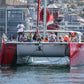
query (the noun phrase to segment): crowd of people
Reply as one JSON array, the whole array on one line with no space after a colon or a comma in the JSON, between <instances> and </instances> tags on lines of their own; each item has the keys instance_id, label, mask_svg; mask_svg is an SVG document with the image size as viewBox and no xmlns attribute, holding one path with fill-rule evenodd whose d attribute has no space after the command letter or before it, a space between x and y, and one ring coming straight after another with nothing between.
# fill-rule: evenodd
<instances>
[{"instance_id":1,"label":"crowd of people","mask_svg":"<svg viewBox=\"0 0 84 84\"><path fill-rule=\"evenodd\" d=\"M17 33L18 31L18 38L11 37L13 38L10 40L10 37L6 37L5 33L4 35L3 33L2 40L3 41L12 41L25 42L77 42L77 33L76 32L68 33L70 32L62 34L60 33L61 34L57 34L54 32L48 33L45 37L45 39L42 35L38 34L38 36L36 32L28 32L26 35L24 31L25 27L22 23L21 21L17 26L17 31L18 29Z\"/></svg>"},{"instance_id":2,"label":"crowd of people","mask_svg":"<svg viewBox=\"0 0 84 84\"><path fill-rule=\"evenodd\" d=\"M34 35L32 32L29 32L28 35L25 35L23 32L21 39L20 37L20 42L37 42L35 41L40 42L77 42L77 36L75 32L71 33L71 35L67 35L69 34L67 32L64 36L60 35L58 36L53 32L51 32L51 34L45 36L45 38L42 37L44 36L38 35L37 35L35 31Z\"/></svg>"},{"instance_id":3,"label":"crowd of people","mask_svg":"<svg viewBox=\"0 0 84 84\"><path fill-rule=\"evenodd\" d=\"M17 26L17 31L18 29L17 33L18 31L18 38L11 37L13 38L11 40L10 37L6 37L5 33L4 35L3 33L2 42L5 41L12 41L25 42L77 42L77 33L76 32L68 33L60 34L62 33L58 34L54 32L48 33L45 37L44 39L43 35L39 34L38 34L35 32L28 32L26 35L24 31L25 27L22 23L21 21Z\"/></svg>"},{"instance_id":4,"label":"crowd of people","mask_svg":"<svg viewBox=\"0 0 84 84\"><path fill-rule=\"evenodd\" d=\"M25 27L22 23L21 21L17 26L18 34L18 41L23 42L32 42L36 41L49 42L76 42L77 40L77 34L74 32L69 35L68 34L68 33L63 36L62 35L58 36L55 36L57 35L53 32L52 31L50 35L46 35L46 36L44 39L43 36L37 35L36 32L33 34L31 32L27 34L29 35L25 35L24 31Z\"/></svg>"}]
</instances>

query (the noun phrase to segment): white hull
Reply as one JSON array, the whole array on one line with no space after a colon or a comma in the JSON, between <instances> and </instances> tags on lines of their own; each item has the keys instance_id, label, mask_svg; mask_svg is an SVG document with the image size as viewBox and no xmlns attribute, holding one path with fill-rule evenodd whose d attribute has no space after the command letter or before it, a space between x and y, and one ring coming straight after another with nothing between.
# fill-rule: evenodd
<instances>
[{"instance_id":1,"label":"white hull","mask_svg":"<svg viewBox=\"0 0 84 84\"><path fill-rule=\"evenodd\" d=\"M36 42L6 42L8 43L4 43L2 47L1 61L0 63L5 65L14 64L21 64L25 63L36 64L52 64L50 65L54 64L58 64L59 66L60 62L62 64L67 64L65 60L64 62L61 61L66 59L66 55L69 59L69 44L67 43L46 43L40 42L42 43ZM9 58L10 58L8 62L7 59ZM69 61L68 62L69 64Z\"/></svg>"},{"instance_id":2,"label":"white hull","mask_svg":"<svg viewBox=\"0 0 84 84\"><path fill-rule=\"evenodd\" d=\"M40 64L47 65L45 64L53 65L51 64L56 65L64 65L69 64L69 47L67 43L18 43L17 46L17 64L30 63L32 65L36 65Z\"/></svg>"},{"instance_id":3,"label":"white hull","mask_svg":"<svg viewBox=\"0 0 84 84\"><path fill-rule=\"evenodd\" d=\"M69 48L68 50L69 47L67 43L18 43L17 46L17 56L26 56L39 57L61 57L66 56L66 51L67 49L67 54L69 54Z\"/></svg>"}]
</instances>

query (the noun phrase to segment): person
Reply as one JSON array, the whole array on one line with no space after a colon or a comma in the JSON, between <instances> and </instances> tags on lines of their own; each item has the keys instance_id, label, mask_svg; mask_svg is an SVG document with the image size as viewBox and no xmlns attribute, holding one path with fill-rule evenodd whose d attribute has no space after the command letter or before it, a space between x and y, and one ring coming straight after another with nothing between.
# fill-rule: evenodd
<instances>
[{"instance_id":1,"label":"person","mask_svg":"<svg viewBox=\"0 0 84 84\"><path fill-rule=\"evenodd\" d=\"M70 42L76 42L77 40L77 36L76 32L73 32L71 33Z\"/></svg>"},{"instance_id":2,"label":"person","mask_svg":"<svg viewBox=\"0 0 84 84\"><path fill-rule=\"evenodd\" d=\"M21 42L27 42L27 38L24 34L23 32L21 39Z\"/></svg>"},{"instance_id":3,"label":"person","mask_svg":"<svg viewBox=\"0 0 84 84\"><path fill-rule=\"evenodd\" d=\"M27 41L30 42L34 41L33 40L33 36L31 32L30 32L27 37Z\"/></svg>"},{"instance_id":4,"label":"person","mask_svg":"<svg viewBox=\"0 0 84 84\"><path fill-rule=\"evenodd\" d=\"M37 41L38 42L42 41L41 40L40 34L39 36L38 34Z\"/></svg>"},{"instance_id":5,"label":"person","mask_svg":"<svg viewBox=\"0 0 84 84\"><path fill-rule=\"evenodd\" d=\"M51 32L50 36L49 37L49 42L55 42L56 40L56 34L55 36L54 32Z\"/></svg>"},{"instance_id":6,"label":"person","mask_svg":"<svg viewBox=\"0 0 84 84\"><path fill-rule=\"evenodd\" d=\"M56 34L55 36L54 32L51 32L51 33L49 37L50 39L52 35L55 40L56 38Z\"/></svg>"},{"instance_id":7,"label":"person","mask_svg":"<svg viewBox=\"0 0 84 84\"><path fill-rule=\"evenodd\" d=\"M41 40L43 43L44 41L44 37L42 35Z\"/></svg>"},{"instance_id":8,"label":"person","mask_svg":"<svg viewBox=\"0 0 84 84\"><path fill-rule=\"evenodd\" d=\"M52 35L50 39L49 38L49 42L55 42L55 39L53 35Z\"/></svg>"},{"instance_id":9,"label":"person","mask_svg":"<svg viewBox=\"0 0 84 84\"><path fill-rule=\"evenodd\" d=\"M6 34L4 33L3 32L2 38L2 42L7 42L8 40L8 38Z\"/></svg>"},{"instance_id":10,"label":"person","mask_svg":"<svg viewBox=\"0 0 84 84\"><path fill-rule=\"evenodd\" d=\"M21 21L17 26L17 31L18 29L17 33L18 31L18 40L19 42L22 35L24 32L25 27L22 23Z\"/></svg>"},{"instance_id":11,"label":"person","mask_svg":"<svg viewBox=\"0 0 84 84\"><path fill-rule=\"evenodd\" d=\"M44 42L50 42L48 40L48 36L46 36L44 40Z\"/></svg>"},{"instance_id":12,"label":"person","mask_svg":"<svg viewBox=\"0 0 84 84\"><path fill-rule=\"evenodd\" d=\"M33 41L36 41L37 37L36 31L33 36Z\"/></svg>"},{"instance_id":13,"label":"person","mask_svg":"<svg viewBox=\"0 0 84 84\"><path fill-rule=\"evenodd\" d=\"M60 35L58 39L58 42L63 42L63 39L61 35Z\"/></svg>"},{"instance_id":14,"label":"person","mask_svg":"<svg viewBox=\"0 0 84 84\"><path fill-rule=\"evenodd\" d=\"M65 33L64 39L63 37L64 41L65 42L70 42L70 38L67 33L66 35Z\"/></svg>"}]
</instances>

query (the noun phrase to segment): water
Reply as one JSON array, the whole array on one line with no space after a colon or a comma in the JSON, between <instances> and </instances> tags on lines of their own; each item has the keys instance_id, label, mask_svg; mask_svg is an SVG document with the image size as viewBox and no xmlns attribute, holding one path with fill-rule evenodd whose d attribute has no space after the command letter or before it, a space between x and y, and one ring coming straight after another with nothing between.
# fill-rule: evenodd
<instances>
[{"instance_id":1,"label":"water","mask_svg":"<svg viewBox=\"0 0 84 84\"><path fill-rule=\"evenodd\" d=\"M84 68L81 68L71 69L68 67L64 67L48 66L30 66L27 65L23 66L18 66L10 68L6 68L0 69L0 84L84 84Z\"/></svg>"}]
</instances>

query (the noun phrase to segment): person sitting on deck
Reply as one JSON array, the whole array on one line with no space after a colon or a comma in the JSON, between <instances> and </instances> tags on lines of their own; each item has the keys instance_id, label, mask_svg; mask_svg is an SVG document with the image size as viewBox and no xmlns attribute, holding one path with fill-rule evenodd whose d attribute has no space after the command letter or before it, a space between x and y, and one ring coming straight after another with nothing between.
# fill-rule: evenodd
<instances>
[{"instance_id":1,"label":"person sitting on deck","mask_svg":"<svg viewBox=\"0 0 84 84\"><path fill-rule=\"evenodd\" d=\"M64 42L69 42L69 36L66 34L63 39L64 39Z\"/></svg>"},{"instance_id":2,"label":"person sitting on deck","mask_svg":"<svg viewBox=\"0 0 84 84\"><path fill-rule=\"evenodd\" d=\"M23 32L21 39L21 42L27 42L27 38L24 34Z\"/></svg>"},{"instance_id":3,"label":"person sitting on deck","mask_svg":"<svg viewBox=\"0 0 84 84\"><path fill-rule=\"evenodd\" d=\"M55 42L55 40L53 36L53 34L49 40L49 42Z\"/></svg>"},{"instance_id":4,"label":"person sitting on deck","mask_svg":"<svg viewBox=\"0 0 84 84\"><path fill-rule=\"evenodd\" d=\"M48 40L48 36L46 36L44 40L44 42L50 42Z\"/></svg>"},{"instance_id":5,"label":"person sitting on deck","mask_svg":"<svg viewBox=\"0 0 84 84\"><path fill-rule=\"evenodd\" d=\"M70 42L76 42L77 40L77 36L76 32L73 32L71 33Z\"/></svg>"},{"instance_id":6,"label":"person sitting on deck","mask_svg":"<svg viewBox=\"0 0 84 84\"><path fill-rule=\"evenodd\" d=\"M33 36L31 32L30 32L27 37L27 41L30 42L34 41L33 40Z\"/></svg>"},{"instance_id":7,"label":"person sitting on deck","mask_svg":"<svg viewBox=\"0 0 84 84\"><path fill-rule=\"evenodd\" d=\"M55 36L54 32L51 32L50 36L49 37L49 42L55 42L56 40L56 34Z\"/></svg>"},{"instance_id":8,"label":"person sitting on deck","mask_svg":"<svg viewBox=\"0 0 84 84\"><path fill-rule=\"evenodd\" d=\"M37 40L39 43L41 40L41 39L40 35L38 35Z\"/></svg>"},{"instance_id":9,"label":"person sitting on deck","mask_svg":"<svg viewBox=\"0 0 84 84\"><path fill-rule=\"evenodd\" d=\"M42 35L41 40L43 43L44 41L44 37Z\"/></svg>"},{"instance_id":10,"label":"person sitting on deck","mask_svg":"<svg viewBox=\"0 0 84 84\"><path fill-rule=\"evenodd\" d=\"M64 41L61 35L60 35L58 39L58 42L63 42Z\"/></svg>"}]
</instances>

